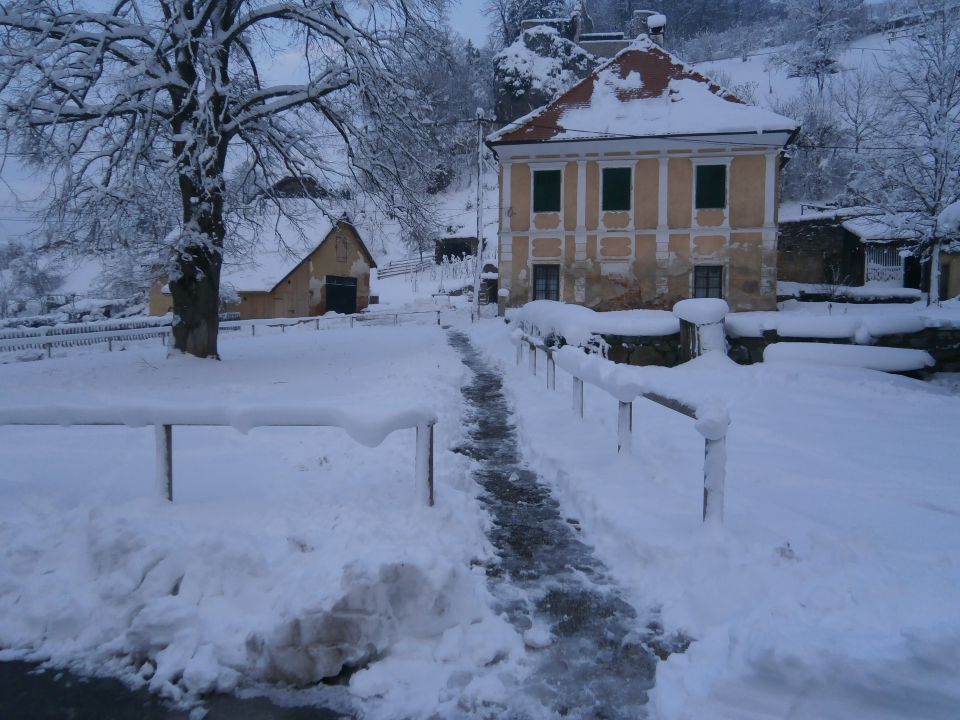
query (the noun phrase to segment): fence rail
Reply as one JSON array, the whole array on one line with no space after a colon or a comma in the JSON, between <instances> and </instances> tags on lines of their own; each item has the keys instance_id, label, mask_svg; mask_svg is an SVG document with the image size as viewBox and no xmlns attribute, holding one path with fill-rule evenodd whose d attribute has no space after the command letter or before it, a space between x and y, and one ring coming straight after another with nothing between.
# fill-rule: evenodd
<instances>
[{"instance_id":1,"label":"fence rail","mask_svg":"<svg viewBox=\"0 0 960 720\"><path fill-rule=\"evenodd\" d=\"M632 390L628 383L619 391L617 422L617 451L621 454L632 454L633 416L633 405L637 398L646 399L694 420L696 430L704 438L703 491L702 520L722 524L723 514L726 471L726 436L730 418L724 413L711 415L683 400L638 387ZM527 348L528 366L532 375L537 376L537 354L542 351L546 358L546 384L548 390L556 390L556 355L561 349L545 342L542 337L528 334L524 328L515 338L517 349L517 366L521 365L524 348ZM572 401L573 411L580 419L584 419L584 385L589 384L604 390L613 396L606 387L587 378L577 367L560 365L572 375L573 394Z\"/></svg>"},{"instance_id":2,"label":"fence rail","mask_svg":"<svg viewBox=\"0 0 960 720\"><path fill-rule=\"evenodd\" d=\"M400 260L393 261L377 268L377 278L381 279L394 276L418 272L436 264L433 259L409 258Z\"/></svg>"},{"instance_id":3,"label":"fence rail","mask_svg":"<svg viewBox=\"0 0 960 720\"><path fill-rule=\"evenodd\" d=\"M112 351L114 342L152 339L159 338L165 345L172 329L169 325L117 330L95 330L84 332L54 333L21 337L0 337L0 352L6 352L38 348L45 350L49 359L53 347L70 347L91 345L103 343L108 344L108 349ZM236 331L240 329L240 325L236 323L221 323L219 330L223 332Z\"/></svg>"},{"instance_id":4,"label":"fence rail","mask_svg":"<svg viewBox=\"0 0 960 720\"><path fill-rule=\"evenodd\" d=\"M357 441L370 447L378 446L390 434L399 429L416 429L415 481L421 498L429 507L435 504L434 477L434 427L438 419L434 413L418 409L397 413L373 423L359 422L337 408L283 407L277 406L176 408L148 409L118 406L114 407L36 407L0 408L0 426L124 426L134 428L154 426L156 439L156 491L162 499L173 502L173 426L206 427L232 427L242 432L259 427L337 427L343 429Z\"/></svg>"}]
</instances>

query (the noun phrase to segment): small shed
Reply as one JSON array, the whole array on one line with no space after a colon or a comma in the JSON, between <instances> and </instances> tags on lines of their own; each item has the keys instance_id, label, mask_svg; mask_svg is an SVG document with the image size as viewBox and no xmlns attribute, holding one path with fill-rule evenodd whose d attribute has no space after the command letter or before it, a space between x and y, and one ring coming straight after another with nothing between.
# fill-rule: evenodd
<instances>
[{"instance_id":1,"label":"small shed","mask_svg":"<svg viewBox=\"0 0 960 720\"><path fill-rule=\"evenodd\" d=\"M320 315L330 311L348 314L364 310L370 303L370 269L377 265L354 225L345 218L335 222L303 223L299 229L286 218L274 216L265 220L262 226L267 230L251 240L246 254L242 257L236 255L225 258L221 279L224 312L239 312L241 319L261 319ZM168 288L159 284L150 293L150 314L159 316L171 310L172 302Z\"/></svg>"}]
</instances>

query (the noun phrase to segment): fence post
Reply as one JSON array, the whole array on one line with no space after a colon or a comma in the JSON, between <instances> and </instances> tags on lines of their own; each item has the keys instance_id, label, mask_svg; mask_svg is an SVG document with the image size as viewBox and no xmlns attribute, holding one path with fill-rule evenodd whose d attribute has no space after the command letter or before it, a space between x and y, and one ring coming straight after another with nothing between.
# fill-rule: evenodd
<instances>
[{"instance_id":1,"label":"fence post","mask_svg":"<svg viewBox=\"0 0 960 720\"><path fill-rule=\"evenodd\" d=\"M521 365L522 360L522 356L523 344L521 340L517 343L517 347L516 362L517 366Z\"/></svg>"},{"instance_id":2,"label":"fence post","mask_svg":"<svg viewBox=\"0 0 960 720\"><path fill-rule=\"evenodd\" d=\"M723 523L726 462L726 435L715 439L705 438L704 479L703 514L703 521L718 525Z\"/></svg>"},{"instance_id":3,"label":"fence post","mask_svg":"<svg viewBox=\"0 0 960 720\"><path fill-rule=\"evenodd\" d=\"M537 349L535 344L529 342L529 368L531 373L536 377L537 369Z\"/></svg>"},{"instance_id":4,"label":"fence post","mask_svg":"<svg viewBox=\"0 0 960 720\"><path fill-rule=\"evenodd\" d=\"M354 317L351 316L349 320L349 327L352 328L354 327Z\"/></svg>"},{"instance_id":5,"label":"fence post","mask_svg":"<svg viewBox=\"0 0 960 720\"><path fill-rule=\"evenodd\" d=\"M416 426L416 456L415 471L417 488L417 494L425 494L426 504L431 507L435 505L434 482L434 464L433 459L434 437L434 422Z\"/></svg>"},{"instance_id":6,"label":"fence post","mask_svg":"<svg viewBox=\"0 0 960 720\"><path fill-rule=\"evenodd\" d=\"M394 324L395 326L399 324L398 319L398 314L395 314L394 317Z\"/></svg>"},{"instance_id":7,"label":"fence post","mask_svg":"<svg viewBox=\"0 0 960 720\"><path fill-rule=\"evenodd\" d=\"M316 318L315 321L315 330L319 331L319 318Z\"/></svg>"},{"instance_id":8,"label":"fence post","mask_svg":"<svg viewBox=\"0 0 960 720\"><path fill-rule=\"evenodd\" d=\"M573 409L579 418L583 420L584 414L584 405L583 384L583 380L575 376L573 378Z\"/></svg>"},{"instance_id":9,"label":"fence post","mask_svg":"<svg viewBox=\"0 0 960 720\"><path fill-rule=\"evenodd\" d=\"M632 418L633 402L627 402L619 401L618 418L618 453L628 455L632 454Z\"/></svg>"},{"instance_id":10,"label":"fence post","mask_svg":"<svg viewBox=\"0 0 960 720\"><path fill-rule=\"evenodd\" d=\"M161 332L160 335L161 342L164 347L166 346L167 342L166 340L167 336L166 332Z\"/></svg>"},{"instance_id":11,"label":"fence post","mask_svg":"<svg viewBox=\"0 0 960 720\"><path fill-rule=\"evenodd\" d=\"M547 359L547 389L552 390L556 390L556 367L552 351L548 350L546 351Z\"/></svg>"},{"instance_id":12,"label":"fence post","mask_svg":"<svg viewBox=\"0 0 960 720\"><path fill-rule=\"evenodd\" d=\"M281 331L282 335L283 333L284 335L286 326L284 323L280 323Z\"/></svg>"},{"instance_id":13,"label":"fence post","mask_svg":"<svg viewBox=\"0 0 960 720\"><path fill-rule=\"evenodd\" d=\"M440 310L436 311L437 319L437 325L439 326L441 325L440 314Z\"/></svg>"},{"instance_id":14,"label":"fence post","mask_svg":"<svg viewBox=\"0 0 960 720\"><path fill-rule=\"evenodd\" d=\"M173 502L172 455L172 425L155 425L156 443L156 480L158 495L165 500Z\"/></svg>"},{"instance_id":15,"label":"fence post","mask_svg":"<svg viewBox=\"0 0 960 720\"><path fill-rule=\"evenodd\" d=\"M46 356L49 360L51 357L51 351L52 347L51 343L46 343L45 346L46 352Z\"/></svg>"},{"instance_id":16,"label":"fence post","mask_svg":"<svg viewBox=\"0 0 960 720\"><path fill-rule=\"evenodd\" d=\"M112 352L112 348L113 342L112 338L108 338L108 351Z\"/></svg>"},{"instance_id":17,"label":"fence post","mask_svg":"<svg viewBox=\"0 0 960 720\"><path fill-rule=\"evenodd\" d=\"M256 326L255 324L251 324L251 335L254 336L256 335Z\"/></svg>"}]
</instances>

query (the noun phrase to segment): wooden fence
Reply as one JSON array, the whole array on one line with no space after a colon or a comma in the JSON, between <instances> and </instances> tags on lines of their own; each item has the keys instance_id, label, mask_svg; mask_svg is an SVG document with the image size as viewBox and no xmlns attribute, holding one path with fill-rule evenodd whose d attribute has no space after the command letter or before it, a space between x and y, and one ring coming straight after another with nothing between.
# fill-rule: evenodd
<instances>
[{"instance_id":1,"label":"wooden fence","mask_svg":"<svg viewBox=\"0 0 960 720\"><path fill-rule=\"evenodd\" d=\"M399 429L416 429L415 481L420 495L429 507L435 505L434 474L434 427L437 421L436 415L419 409L398 413L372 426L352 422L341 410L320 408L258 407L237 408L205 406L197 408L171 408L147 410L119 407L38 407L0 408L0 426L123 426L136 428L154 425L156 435L156 489L160 498L173 502L173 426L234 427L243 432L256 427L340 427L367 446L378 446L386 436Z\"/></svg>"},{"instance_id":2,"label":"wooden fence","mask_svg":"<svg viewBox=\"0 0 960 720\"><path fill-rule=\"evenodd\" d=\"M729 421L727 416L709 418L685 401L652 391L638 391L630 400L618 399L617 430L617 452L623 454L632 454L633 405L637 398L646 399L694 420L696 429L704 439L703 492L702 518L704 522L722 523L723 515L726 466L726 437ZM546 362L546 385L548 390L556 390L556 361L554 355L560 349L544 342L543 338L522 332L517 343L517 366L521 365L524 348L527 348L528 366L532 375L537 376L538 352L543 352ZM584 383L605 389L571 372L573 389L572 406L574 412L580 419L584 419Z\"/></svg>"}]
</instances>

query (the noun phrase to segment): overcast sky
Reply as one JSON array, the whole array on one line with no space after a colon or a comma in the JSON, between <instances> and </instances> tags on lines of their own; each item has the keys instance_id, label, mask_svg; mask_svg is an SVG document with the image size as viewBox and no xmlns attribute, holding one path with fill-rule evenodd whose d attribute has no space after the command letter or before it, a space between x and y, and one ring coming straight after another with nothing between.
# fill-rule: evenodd
<instances>
[{"instance_id":1,"label":"overcast sky","mask_svg":"<svg viewBox=\"0 0 960 720\"><path fill-rule=\"evenodd\" d=\"M456 32L472 41L474 45L481 46L487 43L488 27L487 19L481 14L482 0L453 0L449 12L451 26Z\"/></svg>"}]
</instances>

